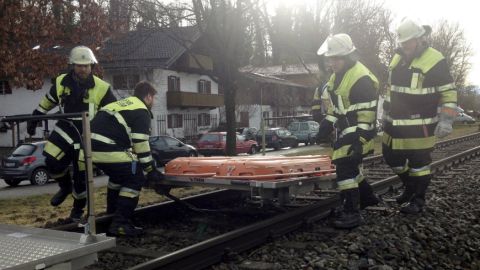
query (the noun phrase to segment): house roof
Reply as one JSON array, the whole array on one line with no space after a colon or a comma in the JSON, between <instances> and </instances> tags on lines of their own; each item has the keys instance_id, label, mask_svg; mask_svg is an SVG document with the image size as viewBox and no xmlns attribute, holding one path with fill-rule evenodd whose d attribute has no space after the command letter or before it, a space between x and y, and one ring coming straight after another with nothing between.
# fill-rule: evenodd
<instances>
[{"instance_id":1,"label":"house roof","mask_svg":"<svg viewBox=\"0 0 480 270\"><path fill-rule=\"evenodd\" d=\"M200 36L199 32L194 26L189 27L185 27L162 29L147 29L132 31L125 33L110 39L105 43L100 60L102 67L106 69L124 68L153 67L160 67L167 68L173 64Z\"/></svg>"},{"instance_id":2,"label":"house roof","mask_svg":"<svg viewBox=\"0 0 480 270\"><path fill-rule=\"evenodd\" d=\"M255 67L250 65L241 68L240 71L244 73L248 72L273 76L283 76L294 75L309 74L309 70L313 73L318 73L319 71L318 65L315 63L306 63L305 66L302 64L275 65L262 67ZM308 70L304 67L307 66Z\"/></svg>"}]
</instances>

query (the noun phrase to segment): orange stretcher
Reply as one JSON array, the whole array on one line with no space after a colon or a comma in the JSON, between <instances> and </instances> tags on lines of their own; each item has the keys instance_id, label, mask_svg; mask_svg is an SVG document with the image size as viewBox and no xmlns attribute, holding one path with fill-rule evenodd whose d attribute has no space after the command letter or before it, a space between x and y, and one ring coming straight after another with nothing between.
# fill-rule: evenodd
<instances>
[{"instance_id":1,"label":"orange stretcher","mask_svg":"<svg viewBox=\"0 0 480 270\"><path fill-rule=\"evenodd\" d=\"M303 156L287 157L283 156L241 157L198 157L178 158L173 160L166 164L164 173L168 176L209 177L228 179L261 180L265 181L303 176L317 176L335 173L335 169L331 162L331 160L328 156L320 155L310 155L308 156Z\"/></svg>"},{"instance_id":2,"label":"orange stretcher","mask_svg":"<svg viewBox=\"0 0 480 270\"><path fill-rule=\"evenodd\" d=\"M292 157L278 156L212 157L191 157L177 158L165 164L165 184L173 186L198 186L223 188L250 192L252 198L259 198L263 200L275 200L281 204L288 203L291 197L309 193L316 189L334 189L336 175L330 157L322 155L309 155Z\"/></svg>"}]
</instances>

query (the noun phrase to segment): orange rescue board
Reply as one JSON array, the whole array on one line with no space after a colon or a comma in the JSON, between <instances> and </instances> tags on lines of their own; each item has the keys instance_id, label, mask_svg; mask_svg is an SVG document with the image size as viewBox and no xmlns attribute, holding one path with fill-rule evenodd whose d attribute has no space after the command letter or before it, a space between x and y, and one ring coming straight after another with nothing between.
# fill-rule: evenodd
<instances>
[{"instance_id":1,"label":"orange rescue board","mask_svg":"<svg viewBox=\"0 0 480 270\"><path fill-rule=\"evenodd\" d=\"M200 157L178 158L171 161L165 166L165 174L172 176L199 177L207 177L231 179L258 180L264 181L291 178L303 176L317 176L328 175L334 173L335 169L331 162L330 157L323 155L311 155L305 156L286 157L282 156L238 157L222 157L206 158Z\"/></svg>"}]
</instances>

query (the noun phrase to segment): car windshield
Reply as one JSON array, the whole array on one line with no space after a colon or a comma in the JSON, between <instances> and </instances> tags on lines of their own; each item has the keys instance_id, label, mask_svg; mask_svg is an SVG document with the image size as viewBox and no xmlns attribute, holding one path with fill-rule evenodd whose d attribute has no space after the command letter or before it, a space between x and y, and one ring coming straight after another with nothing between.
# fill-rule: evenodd
<instances>
[{"instance_id":1,"label":"car windshield","mask_svg":"<svg viewBox=\"0 0 480 270\"><path fill-rule=\"evenodd\" d=\"M289 130L293 131L297 131L299 126L298 123L291 123L288 128Z\"/></svg>"},{"instance_id":2,"label":"car windshield","mask_svg":"<svg viewBox=\"0 0 480 270\"><path fill-rule=\"evenodd\" d=\"M27 156L31 155L34 151L35 150L35 146L31 144L23 144L25 145L21 145L17 148L16 148L12 154L12 156Z\"/></svg>"},{"instance_id":3,"label":"car windshield","mask_svg":"<svg viewBox=\"0 0 480 270\"><path fill-rule=\"evenodd\" d=\"M219 138L218 134L204 134L200 139L199 141L206 142L215 142L219 140Z\"/></svg>"}]
</instances>

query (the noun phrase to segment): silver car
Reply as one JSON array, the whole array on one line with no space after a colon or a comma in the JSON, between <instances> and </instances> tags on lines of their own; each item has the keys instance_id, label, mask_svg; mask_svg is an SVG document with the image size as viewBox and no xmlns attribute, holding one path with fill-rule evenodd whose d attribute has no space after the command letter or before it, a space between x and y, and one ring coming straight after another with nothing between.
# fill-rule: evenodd
<instances>
[{"instance_id":1,"label":"silver car","mask_svg":"<svg viewBox=\"0 0 480 270\"><path fill-rule=\"evenodd\" d=\"M42 142L25 143L20 145L7 157L2 158L0 166L0 178L4 179L5 183L11 186L17 186L21 181L28 180L34 185L45 185L50 179L46 169L45 158L42 154L46 141L40 141Z\"/></svg>"}]
</instances>

